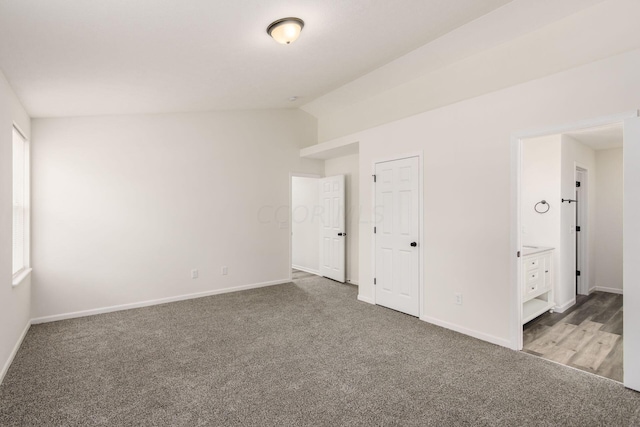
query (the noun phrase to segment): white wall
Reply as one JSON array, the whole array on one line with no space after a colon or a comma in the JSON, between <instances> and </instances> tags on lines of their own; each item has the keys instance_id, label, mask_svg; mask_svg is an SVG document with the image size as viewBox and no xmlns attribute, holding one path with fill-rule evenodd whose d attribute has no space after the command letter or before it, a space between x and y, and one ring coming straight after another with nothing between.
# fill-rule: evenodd
<instances>
[{"instance_id":1,"label":"white wall","mask_svg":"<svg viewBox=\"0 0 640 427\"><path fill-rule=\"evenodd\" d=\"M213 292L256 284L286 281L290 275L289 244L289 193L291 172L322 174L323 162L300 159L299 149L315 142L316 120L300 110L282 110L44 119L33 121L33 243L33 317L38 318L204 292ZM199 269L199 279L190 279L190 269ZM221 275L222 266L228 266L228 276Z\"/></svg>"},{"instance_id":2,"label":"white wall","mask_svg":"<svg viewBox=\"0 0 640 427\"><path fill-rule=\"evenodd\" d=\"M299 177L292 177L292 267L317 274L319 274L320 237L319 189L319 182L318 178Z\"/></svg>"},{"instance_id":3,"label":"white wall","mask_svg":"<svg viewBox=\"0 0 640 427\"><path fill-rule=\"evenodd\" d=\"M522 232L522 245L543 246L559 248L560 202L561 139L559 134L538 138L523 140L521 187L522 193L521 198L522 204L521 208ZM549 208L548 212L541 214L535 211L535 204L543 200L547 201L547 206L539 205L540 211Z\"/></svg>"},{"instance_id":4,"label":"white wall","mask_svg":"<svg viewBox=\"0 0 640 427\"><path fill-rule=\"evenodd\" d=\"M325 176L341 175L345 175L346 203L347 203L346 220L346 230L347 234L346 245L346 278L347 282L357 284L359 281L359 258L358 254L359 250L359 224L361 207L359 201L359 155L356 154L325 160Z\"/></svg>"},{"instance_id":5,"label":"white wall","mask_svg":"<svg viewBox=\"0 0 640 427\"><path fill-rule=\"evenodd\" d=\"M595 281L595 220L597 200L594 182L595 183L597 172L595 165L595 150L581 143L568 135L562 135L562 165L561 194L564 199L575 199L576 166L586 169L588 173L586 186L587 190L588 222L581 225L581 238L586 239L588 248L588 257L587 274L583 271L581 278L587 281L587 289L593 289ZM575 298L576 286L576 242L575 228L576 224L576 203L563 203L561 217L561 282L556 284L556 304L562 308L572 304ZM586 201L582 200L580 207L584 206Z\"/></svg>"},{"instance_id":6,"label":"white wall","mask_svg":"<svg viewBox=\"0 0 640 427\"><path fill-rule=\"evenodd\" d=\"M596 289L610 290L622 292L623 288L623 224L623 148L618 148L601 150L595 152L597 174L595 182L595 189L597 197L595 232L595 285Z\"/></svg>"},{"instance_id":7,"label":"white wall","mask_svg":"<svg viewBox=\"0 0 640 427\"><path fill-rule=\"evenodd\" d=\"M3 378L30 320L31 290L30 277L25 278L19 286L12 287L12 133L12 127L14 122L30 140L30 120L2 73L0 71L0 383Z\"/></svg>"},{"instance_id":8,"label":"white wall","mask_svg":"<svg viewBox=\"0 0 640 427\"><path fill-rule=\"evenodd\" d=\"M512 134L530 129L545 128L637 109L640 105L640 49L571 70L383 125L341 138L335 141L360 141L360 203L362 207L371 206L372 184L369 180L374 160L424 151L424 222L425 228L424 261L425 273L423 318L502 345L515 345L509 328L512 296L516 284L511 282L511 148L510 139ZM374 298L371 252L370 211L366 208L362 210L359 247L360 299L372 302ZM454 292L463 292L464 304L460 306L454 304Z\"/></svg>"},{"instance_id":9,"label":"white wall","mask_svg":"<svg viewBox=\"0 0 640 427\"><path fill-rule=\"evenodd\" d=\"M527 139L522 142L521 199L522 245L551 247L555 249L553 258L554 272L553 280L556 287L560 281L561 241L560 237L561 233L561 155L562 141L560 135L551 135L538 138ZM547 200L548 206L539 205L539 210L544 210L548 207L549 211L541 215L534 210L535 205L542 200Z\"/></svg>"},{"instance_id":10,"label":"white wall","mask_svg":"<svg viewBox=\"0 0 640 427\"><path fill-rule=\"evenodd\" d=\"M384 75L384 81L402 82L390 89L384 83L379 91L371 93L364 99L352 99L350 88L357 94L360 86L367 85L369 74L350 82L340 97L341 103L330 112L318 108L332 96L333 92L304 106L310 112L323 111L317 115L319 122L319 141L326 141L458 102L581 66L628 51L640 48L640 28L637 24L637 18L640 14L640 3L636 0L608 0L599 3L549 25L450 64L425 73L408 81L404 80L405 66L396 67L397 72ZM468 46L468 25L457 30L462 45ZM442 53L438 52L428 64L437 63L449 54L446 49ZM394 61L403 64L413 52ZM564 103L563 99L557 98L549 101L555 104ZM514 25L514 21L504 21L501 26ZM433 49L443 48L435 40Z\"/></svg>"}]
</instances>

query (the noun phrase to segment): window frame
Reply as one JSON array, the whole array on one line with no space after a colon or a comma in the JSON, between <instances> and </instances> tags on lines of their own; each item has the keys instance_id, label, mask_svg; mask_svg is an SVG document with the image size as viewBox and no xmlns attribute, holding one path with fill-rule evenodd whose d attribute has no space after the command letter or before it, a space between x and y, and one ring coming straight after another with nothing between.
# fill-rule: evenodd
<instances>
[{"instance_id":1,"label":"window frame","mask_svg":"<svg viewBox=\"0 0 640 427\"><path fill-rule=\"evenodd\" d=\"M16 136L21 139L23 152L23 166L21 172L23 175L22 180L23 184L22 223L22 244L23 258L22 267L16 271L13 271L15 251L15 236L13 216L15 212L14 205L14 189L12 183L12 282L12 286L18 286L29 276L32 270L30 266L30 216L31 212L30 205L30 143L24 132L15 124L12 126L11 154L12 164L11 168L12 172L11 176L13 184L17 172L14 166L14 158L15 140Z\"/></svg>"}]
</instances>

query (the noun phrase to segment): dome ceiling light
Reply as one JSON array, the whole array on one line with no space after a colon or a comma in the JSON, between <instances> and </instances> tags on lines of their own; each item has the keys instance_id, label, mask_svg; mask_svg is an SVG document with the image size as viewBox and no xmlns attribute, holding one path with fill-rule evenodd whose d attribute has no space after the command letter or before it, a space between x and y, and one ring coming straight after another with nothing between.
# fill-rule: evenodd
<instances>
[{"instance_id":1,"label":"dome ceiling light","mask_svg":"<svg viewBox=\"0 0 640 427\"><path fill-rule=\"evenodd\" d=\"M267 27L267 32L273 39L282 44L290 44L298 38L304 26L304 21L298 18L290 17L276 20Z\"/></svg>"}]
</instances>

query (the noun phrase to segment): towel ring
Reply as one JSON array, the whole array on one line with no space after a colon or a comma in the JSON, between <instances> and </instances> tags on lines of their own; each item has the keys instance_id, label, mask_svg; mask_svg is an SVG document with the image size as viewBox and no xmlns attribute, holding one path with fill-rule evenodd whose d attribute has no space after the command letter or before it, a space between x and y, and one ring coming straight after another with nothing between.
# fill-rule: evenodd
<instances>
[{"instance_id":1,"label":"towel ring","mask_svg":"<svg viewBox=\"0 0 640 427\"><path fill-rule=\"evenodd\" d=\"M548 212L550 208L550 204L545 201L547 200L543 200L535 204L534 209L537 213L542 214L546 213ZM539 208L538 204L539 205L543 205L543 207ZM546 210L542 210L544 209L544 206L546 206Z\"/></svg>"}]
</instances>

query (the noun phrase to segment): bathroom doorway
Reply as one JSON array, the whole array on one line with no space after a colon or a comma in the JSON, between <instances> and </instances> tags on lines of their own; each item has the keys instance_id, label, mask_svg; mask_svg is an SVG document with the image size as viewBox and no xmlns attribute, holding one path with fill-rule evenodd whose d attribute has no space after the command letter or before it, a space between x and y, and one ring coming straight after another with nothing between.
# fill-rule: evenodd
<instances>
[{"instance_id":1,"label":"bathroom doorway","mask_svg":"<svg viewBox=\"0 0 640 427\"><path fill-rule=\"evenodd\" d=\"M521 155L519 199L520 277L520 304L522 336L522 350L527 353L622 382L624 377L623 362L623 271L622 263L623 159L623 123L619 122L568 130L559 133L521 140Z\"/></svg>"}]
</instances>

